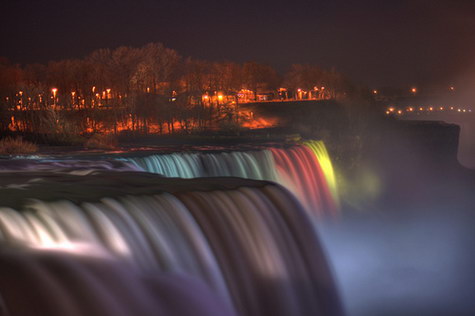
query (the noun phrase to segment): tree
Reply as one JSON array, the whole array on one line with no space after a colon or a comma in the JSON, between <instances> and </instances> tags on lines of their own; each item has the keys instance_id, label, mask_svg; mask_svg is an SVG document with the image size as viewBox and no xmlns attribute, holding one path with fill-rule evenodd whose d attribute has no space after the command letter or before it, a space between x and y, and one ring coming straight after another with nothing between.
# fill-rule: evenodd
<instances>
[{"instance_id":1,"label":"tree","mask_svg":"<svg viewBox=\"0 0 475 316\"><path fill-rule=\"evenodd\" d=\"M257 95L259 92L263 92L267 90L273 90L277 88L280 81L276 71L272 67L268 65L261 64L254 62L246 62L243 66L243 87L252 91L253 91L255 100L257 101Z\"/></svg>"}]
</instances>

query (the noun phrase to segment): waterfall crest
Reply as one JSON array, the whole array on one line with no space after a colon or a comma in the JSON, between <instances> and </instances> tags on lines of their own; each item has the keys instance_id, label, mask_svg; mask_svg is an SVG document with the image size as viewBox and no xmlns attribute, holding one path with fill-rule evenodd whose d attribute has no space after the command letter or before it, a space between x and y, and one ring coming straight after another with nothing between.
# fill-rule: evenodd
<instances>
[{"instance_id":1,"label":"waterfall crest","mask_svg":"<svg viewBox=\"0 0 475 316\"><path fill-rule=\"evenodd\" d=\"M47 185L50 190L74 191L89 190L96 193L92 198L76 202L72 199L47 201L26 199L22 207L3 206L0 210L0 238L3 243L37 250L86 255L96 254L100 258L115 257L133 270L151 274L159 272L195 278L207 284L223 301L240 315L340 315L341 311L333 281L316 233L308 214L294 197L283 187L270 183L232 178L182 179L169 179L140 172L96 172L92 175L84 176L59 174L46 179L30 182L26 176L22 181L30 183L28 189L8 189L26 197L35 196L35 191ZM149 183L160 183L162 189L152 188L147 192L137 187L140 183L147 188ZM110 188L102 198L96 191L103 187ZM127 195L120 191L127 185L135 188L135 192L126 188ZM114 184L120 177L122 184Z\"/></svg>"},{"instance_id":2,"label":"waterfall crest","mask_svg":"<svg viewBox=\"0 0 475 316\"><path fill-rule=\"evenodd\" d=\"M124 158L124 160L131 163L138 168L145 171L162 175L166 177L191 178L204 177L236 177L250 179L271 181L281 184L297 196L309 212L317 216L335 216L338 211L338 197L334 172L330 157L322 141L306 141L304 143L286 148L274 148L242 152L238 151L214 153L185 153L157 154L141 157Z\"/></svg>"}]
</instances>

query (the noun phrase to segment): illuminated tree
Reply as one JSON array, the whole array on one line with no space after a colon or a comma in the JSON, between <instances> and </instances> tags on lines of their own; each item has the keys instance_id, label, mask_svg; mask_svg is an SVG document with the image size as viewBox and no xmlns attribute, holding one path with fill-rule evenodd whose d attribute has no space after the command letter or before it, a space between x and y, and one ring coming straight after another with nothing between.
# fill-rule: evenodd
<instances>
[{"instance_id":1,"label":"illuminated tree","mask_svg":"<svg viewBox=\"0 0 475 316\"><path fill-rule=\"evenodd\" d=\"M255 100L257 100L257 96L259 92L263 92L267 90L273 90L277 88L280 80L275 70L271 66L257 63L255 62L248 62L243 65L243 87L252 91L253 91Z\"/></svg>"}]
</instances>

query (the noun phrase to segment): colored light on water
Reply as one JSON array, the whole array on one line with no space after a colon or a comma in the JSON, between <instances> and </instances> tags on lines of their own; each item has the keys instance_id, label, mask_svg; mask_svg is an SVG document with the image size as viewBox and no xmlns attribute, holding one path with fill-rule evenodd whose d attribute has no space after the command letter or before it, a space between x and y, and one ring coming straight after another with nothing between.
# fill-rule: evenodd
<instances>
[{"instance_id":1,"label":"colored light on water","mask_svg":"<svg viewBox=\"0 0 475 316\"><path fill-rule=\"evenodd\" d=\"M329 154L323 142L321 141L310 140L305 142L304 141L304 145L308 147L315 155L321 167L327 183L334 200L337 206L339 203L337 184L335 174L332 162Z\"/></svg>"}]
</instances>

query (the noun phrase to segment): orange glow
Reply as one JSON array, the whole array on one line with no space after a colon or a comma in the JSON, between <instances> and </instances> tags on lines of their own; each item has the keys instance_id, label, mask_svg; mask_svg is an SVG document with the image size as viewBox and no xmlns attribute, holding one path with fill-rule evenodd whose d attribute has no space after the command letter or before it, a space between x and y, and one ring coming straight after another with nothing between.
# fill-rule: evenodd
<instances>
[{"instance_id":1,"label":"orange glow","mask_svg":"<svg viewBox=\"0 0 475 316\"><path fill-rule=\"evenodd\" d=\"M396 112L400 115L403 113L401 112L403 111L399 110Z\"/></svg>"},{"instance_id":2,"label":"orange glow","mask_svg":"<svg viewBox=\"0 0 475 316\"><path fill-rule=\"evenodd\" d=\"M429 107L429 111L433 111L433 107Z\"/></svg>"},{"instance_id":3,"label":"orange glow","mask_svg":"<svg viewBox=\"0 0 475 316\"><path fill-rule=\"evenodd\" d=\"M241 125L242 127L252 129L267 128L272 127L277 125L278 121L277 119L273 118L263 119L265 118L256 118L249 121L243 122Z\"/></svg>"},{"instance_id":4,"label":"orange glow","mask_svg":"<svg viewBox=\"0 0 475 316\"><path fill-rule=\"evenodd\" d=\"M389 112L393 112L396 110L392 107L391 107L389 108L388 109Z\"/></svg>"},{"instance_id":5,"label":"orange glow","mask_svg":"<svg viewBox=\"0 0 475 316\"><path fill-rule=\"evenodd\" d=\"M378 94L378 91L377 90L373 90L373 94Z\"/></svg>"}]
</instances>

